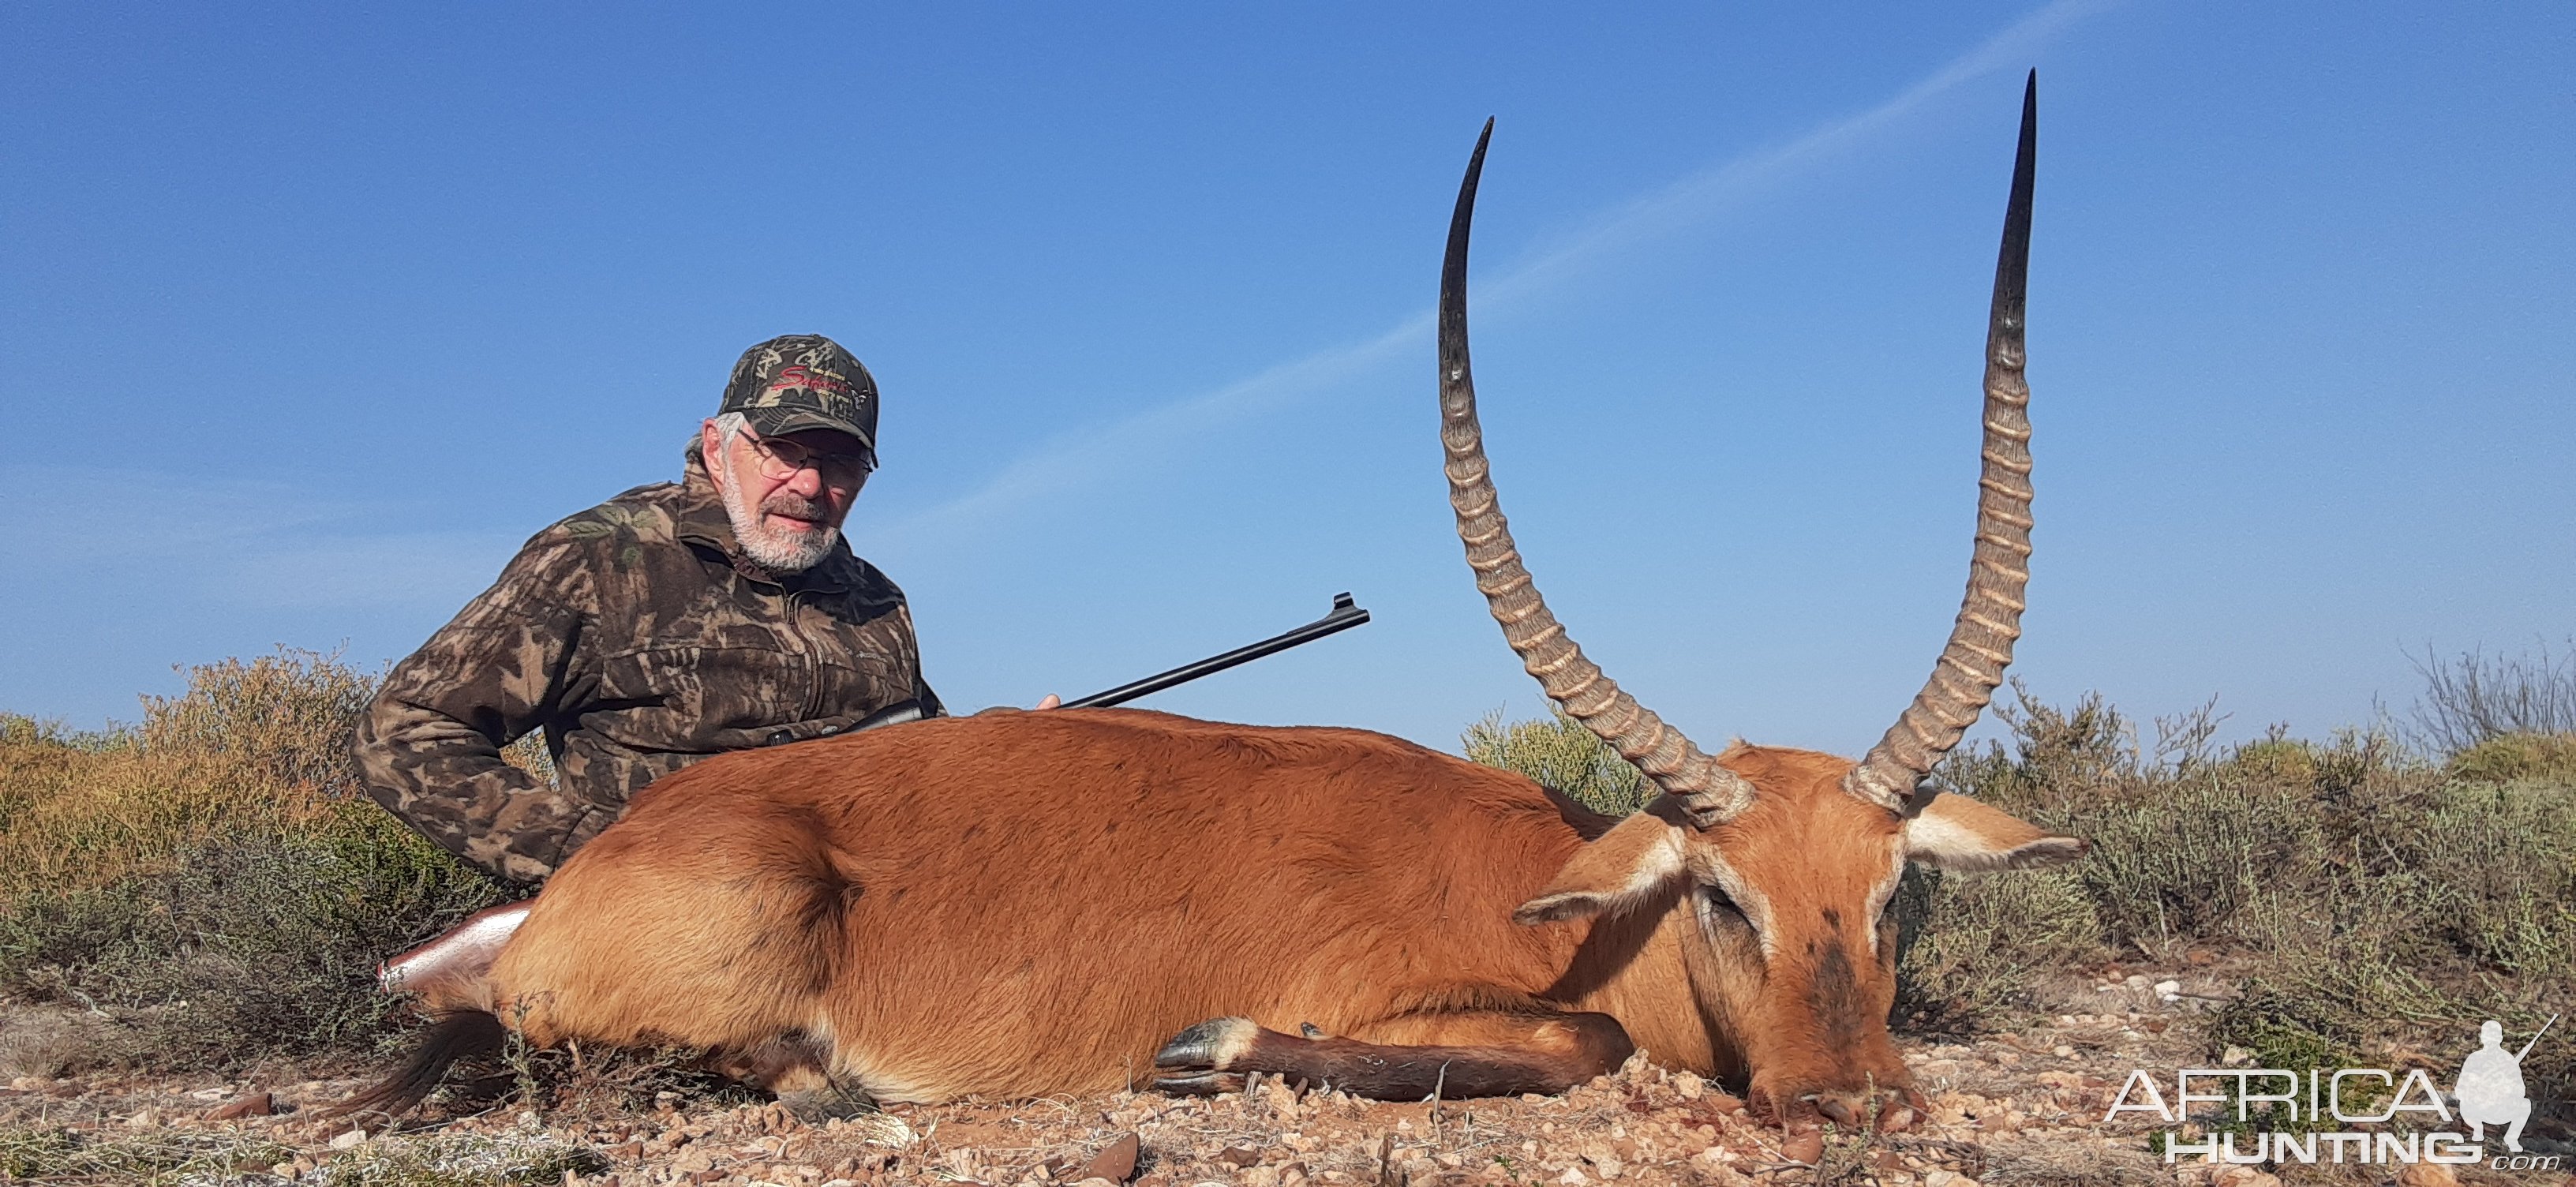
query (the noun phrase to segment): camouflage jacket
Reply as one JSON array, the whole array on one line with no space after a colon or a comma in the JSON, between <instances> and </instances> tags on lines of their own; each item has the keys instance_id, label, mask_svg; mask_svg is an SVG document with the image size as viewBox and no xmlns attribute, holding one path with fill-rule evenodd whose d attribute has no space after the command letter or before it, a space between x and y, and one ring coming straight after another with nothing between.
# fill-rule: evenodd
<instances>
[{"instance_id":1,"label":"camouflage jacket","mask_svg":"<svg viewBox=\"0 0 2576 1187\"><path fill-rule=\"evenodd\" d=\"M939 701L921 678L913 626L901 590L842 544L810 571L777 578L741 557L721 503L693 450L684 481L635 488L530 538L493 585L391 672L358 727L352 750L373 798L436 842L503 878L536 881L619 816L629 797L659 777L721 752L824 736L908 698L937 714ZM556 767L553 786L503 761L500 747L541 727Z\"/></svg>"}]
</instances>

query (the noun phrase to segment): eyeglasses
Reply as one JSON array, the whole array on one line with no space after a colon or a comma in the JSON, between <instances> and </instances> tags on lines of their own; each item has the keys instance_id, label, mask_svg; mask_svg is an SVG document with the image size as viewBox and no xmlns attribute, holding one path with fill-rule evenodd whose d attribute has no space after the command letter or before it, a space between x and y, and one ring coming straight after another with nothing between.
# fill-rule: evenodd
<instances>
[{"instance_id":1,"label":"eyeglasses","mask_svg":"<svg viewBox=\"0 0 2576 1187\"><path fill-rule=\"evenodd\" d=\"M814 469L827 484L837 486L855 485L877 466L872 451L844 452L819 449L792 440L764 438L745 430L742 435L750 444L759 461L760 472L769 480L787 479L806 469Z\"/></svg>"}]
</instances>

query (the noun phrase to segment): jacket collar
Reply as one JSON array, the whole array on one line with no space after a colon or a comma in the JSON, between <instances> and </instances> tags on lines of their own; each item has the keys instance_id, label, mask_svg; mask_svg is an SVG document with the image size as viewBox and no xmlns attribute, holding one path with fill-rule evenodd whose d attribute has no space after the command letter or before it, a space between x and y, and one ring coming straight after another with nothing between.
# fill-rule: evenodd
<instances>
[{"instance_id":1,"label":"jacket collar","mask_svg":"<svg viewBox=\"0 0 2576 1187\"><path fill-rule=\"evenodd\" d=\"M838 592L858 584L860 562L849 548L845 533L836 539L830 553L812 568L798 573L776 574L743 553L719 492L715 488L695 442L687 450L683 477L674 511L674 536L682 542L704 546L718 552L735 572L749 580L794 591Z\"/></svg>"}]
</instances>

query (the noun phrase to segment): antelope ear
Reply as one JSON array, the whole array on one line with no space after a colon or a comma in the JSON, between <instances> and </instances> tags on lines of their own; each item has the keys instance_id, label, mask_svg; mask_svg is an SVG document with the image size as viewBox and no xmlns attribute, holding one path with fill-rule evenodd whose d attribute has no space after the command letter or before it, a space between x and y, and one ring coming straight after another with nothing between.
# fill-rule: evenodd
<instances>
[{"instance_id":1,"label":"antelope ear","mask_svg":"<svg viewBox=\"0 0 2576 1187\"><path fill-rule=\"evenodd\" d=\"M1686 871L1681 829L1652 812L1637 812L1576 852L1545 890L1513 911L1513 921L1526 925L1603 915L1632 907L1647 900Z\"/></svg>"},{"instance_id":2,"label":"antelope ear","mask_svg":"<svg viewBox=\"0 0 2576 1187\"><path fill-rule=\"evenodd\" d=\"M1936 796L1906 823L1908 858L1942 869L1960 871L2026 869L2072 861L2087 853L2088 843L2078 838L2052 835L2001 810L1963 796L1944 794Z\"/></svg>"}]
</instances>

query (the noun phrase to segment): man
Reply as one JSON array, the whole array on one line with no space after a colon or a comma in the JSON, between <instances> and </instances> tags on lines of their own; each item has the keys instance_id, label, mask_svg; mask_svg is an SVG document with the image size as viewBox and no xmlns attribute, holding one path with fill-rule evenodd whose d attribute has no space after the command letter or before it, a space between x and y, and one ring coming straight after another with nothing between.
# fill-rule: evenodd
<instances>
[{"instance_id":1,"label":"man","mask_svg":"<svg viewBox=\"0 0 2576 1187\"><path fill-rule=\"evenodd\" d=\"M391 673L360 724L352 750L374 798L425 835L499 877L538 881L619 816L629 797L656 779L720 752L826 736L907 700L936 715L941 703L921 675L914 631L901 590L847 547L838 529L876 462L877 390L865 367L831 339L799 334L754 345L735 366L718 410L688 447L683 481L635 488L530 538L493 585ZM500 747L540 727L556 765L553 786L504 762Z\"/></svg>"},{"instance_id":2,"label":"man","mask_svg":"<svg viewBox=\"0 0 2576 1187\"><path fill-rule=\"evenodd\" d=\"M2483 1143L2486 1125L2505 1125L2504 1143L2513 1154L2524 1152L2519 1139L2532 1111L2520 1065L2521 1058L2528 1053L2533 1043L2527 1043L2519 1054L2502 1048L2503 1025L2499 1020L2486 1020L2480 1028L2481 1048L2468 1056L2454 1085L2461 1118L2471 1126L2471 1139Z\"/></svg>"}]
</instances>

